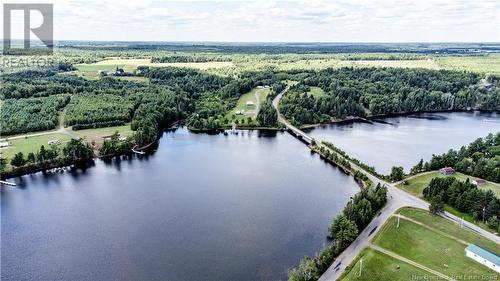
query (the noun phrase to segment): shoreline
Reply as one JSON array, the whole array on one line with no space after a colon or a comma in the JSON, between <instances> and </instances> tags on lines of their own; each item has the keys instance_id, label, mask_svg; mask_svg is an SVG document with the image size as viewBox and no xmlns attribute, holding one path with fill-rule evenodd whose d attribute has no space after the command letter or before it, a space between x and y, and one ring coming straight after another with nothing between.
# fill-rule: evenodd
<instances>
[{"instance_id":1,"label":"shoreline","mask_svg":"<svg viewBox=\"0 0 500 281\"><path fill-rule=\"evenodd\" d=\"M331 120L331 121L314 124L307 124L300 127L302 129L312 129L323 125L336 124L347 124L357 122L373 122L374 119L407 116L414 114L431 113L449 113L460 112L499 113L500 110L479 110L474 109L470 110L450 110L428 111L406 112L382 115L375 115L364 117L352 117L341 120ZM71 166L74 164L64 165L53 164L48 166L45 168L40 168L30 171L26 171L27 168L21 168L17 171L14 170L3 172L0 177L3 180L9 179L32 174L39 172L45 172L52 169ZM176 129L181 126L185 126L184 120L178 120L158 131L159 135L156 140L135 150L148 152L158 141L163 133L163 132ZM193 133L220 134L232 129L231 127L223 127L216 129L195 129L187 127L188 130ZM256 130L273 132L284 131L288 130L286 128L272 127L237 127L236 130L247 130L251 131ZM133 150L123 153L119 153L107 155L96 155L88 164L98 159L103 160L134 154Z\"/></svg>"}]
</instances>

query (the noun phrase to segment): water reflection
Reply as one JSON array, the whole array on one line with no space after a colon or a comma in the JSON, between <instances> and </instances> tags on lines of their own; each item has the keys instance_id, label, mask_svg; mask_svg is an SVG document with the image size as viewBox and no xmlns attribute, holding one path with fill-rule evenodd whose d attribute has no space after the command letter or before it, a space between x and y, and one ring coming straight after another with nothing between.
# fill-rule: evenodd
<instances>
[{"instance_id":1,"label":"water reflection","mask_svg":"<svg viewBox=\"0 0 500 281\"><path fill-rule=\"evenodd\" d=\"M326 233L331 220L345 205L348 199L360 189L353 179L310 153L302 143L283 132L261 131L240 131L236 134L193 134L183 128L173 131L165 132L156 151L143 155L131 155L104 161L97 160L95 166L48 175L40 173L16 179L18 187L1 187L2 278L6 280L239 280L285 280L287 270L298 262L302 256L315 254L326 241Z\"/></svg>"}]
</instances>

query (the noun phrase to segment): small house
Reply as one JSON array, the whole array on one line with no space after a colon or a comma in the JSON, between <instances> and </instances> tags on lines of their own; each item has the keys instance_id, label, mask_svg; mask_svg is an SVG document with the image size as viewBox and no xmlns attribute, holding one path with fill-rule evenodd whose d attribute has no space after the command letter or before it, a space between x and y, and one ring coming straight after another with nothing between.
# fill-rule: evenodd
<instances>
[{"instance_id":1,"label":"small house","mask_svg":"<svg viewBox=\"0 0 500 281\"><path fill-rule=\"evenodd\" d=\"M470 244L465 250L465 255L479 263L480 263L497 272L500 273L500 256L494 253L473 244Z\"/></svg>"},{"instance_id":2,"label":"small house","mask_svg":"<svg viewBox=\"0 0 500 281\"><path fill-rule=\"evenodd\" d=\"M486 180L482 179L474 179L473 181L472 179L472 184L476 185L477 186L484 186L486 184Z\"/></svg>"},{"instance_id":3,"label":"small house","mask_svg":"<svg viewBox=\"0 0 500 281\"><path fill-rule=\"evenodd\" d=\"M441 168L439 171L441 174L446 175L451 175L455 173L455 170L451 167L443 167L445 168Z\"/></svg>"},{"instance_id":4,"label":"small house","mask_svg":"<svg viewBox=\"0 0 500 281\"><path fill-rule=\"evenodd\" d=\"M54 140L52 140L48 141L48 145L54 146L52 145L58 145L62 143L58 140L56 139Z\"/></svg>"},{"instance_id":5,"label":"small house","mask_svg":"<svg viewBox=\"0 0 500 281\"><path fill-rule=\"evenodd\" d=\"M247 101L246 104L246 106L253 106L256 104L252 101Z\"/></svg>"},{"instance_id":6,"label":"small house","mask_svg":"<svg viewBox=\"0 0 500 281\"><path fill-rule=\"evenodd\" d=\"M0 148L5 148L9 146L9 143L7 142L0 142Z\"/></svg>"}]
</instances>

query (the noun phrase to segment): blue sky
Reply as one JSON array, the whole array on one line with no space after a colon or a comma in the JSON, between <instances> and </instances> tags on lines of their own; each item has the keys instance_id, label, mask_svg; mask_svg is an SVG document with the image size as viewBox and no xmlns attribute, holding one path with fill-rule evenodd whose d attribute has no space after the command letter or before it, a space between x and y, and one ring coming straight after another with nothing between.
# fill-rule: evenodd
<instances>
[{"instance_id":1,"label":"blue sky","mask_svg":"<svg viewBox=\"0 0 500 281\"><path fill-rule=\"evenodd\" d=\"M495 42L500 41L500 0L353 0L319 1L146 1L123 0L119 1L103 0L62 0L53 2L55 11L55 39L94 40L174 41L289 42L474 42L482 41ZM22 2L16 0L8 2Z\"/></svg>"}]
</instances>

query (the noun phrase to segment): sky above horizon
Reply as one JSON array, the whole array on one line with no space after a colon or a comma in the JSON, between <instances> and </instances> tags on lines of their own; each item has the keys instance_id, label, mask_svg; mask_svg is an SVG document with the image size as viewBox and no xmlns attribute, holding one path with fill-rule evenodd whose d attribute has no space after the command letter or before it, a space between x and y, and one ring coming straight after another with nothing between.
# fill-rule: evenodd
<instances>
[{"instance_id":1,"label":"sky above horizon","mask_svg":"<svg viewBox=\"0 0 500 281\"><path fill-rule=\"evenodd\" d=\"M36 3L54 3L54 40L150 41L217 41L240 42L496 42L500 41L500 1L496 0L353 0L319 1L164 1L146 0L142 1L126 0L119 1L103 0L79 0L47 1L41 0ZM22 25L22 16L14 16L13 29ZM35 2L12 0L8 3ZM37 25L36 14L31 26Z\"/></svg>"}]
</instances>

